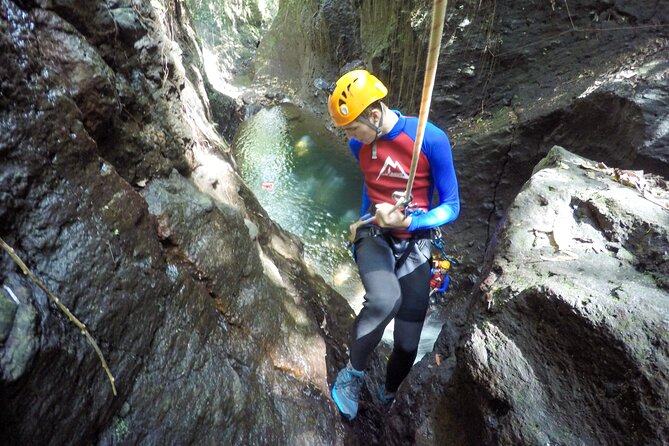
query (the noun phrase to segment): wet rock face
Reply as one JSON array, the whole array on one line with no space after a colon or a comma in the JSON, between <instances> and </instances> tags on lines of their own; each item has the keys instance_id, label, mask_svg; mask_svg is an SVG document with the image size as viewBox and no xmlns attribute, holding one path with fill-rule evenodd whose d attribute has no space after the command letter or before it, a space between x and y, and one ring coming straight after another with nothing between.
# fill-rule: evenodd
<instances>
[{"instance_id":1,"label":"wet rock face","mask_svg":"<svg viewBox=\"0 0 669 446\"><path fill-rule=\"evenodd\" d=\"M149 212L157 218L159 236L165 245L182 246L190 248L185 253L193 264L197 265L206 276L217 282L226 284L232 296L240 293L241 278L250 276L259 269L260 262L254 245L244 224L242 214L231 207L222 205L218 209L215 200L199 192L195 185L174 171L168 180L157 180L150 183L143 193ZM213 256L212 253L225 253L225 256ZM174 227L183 229L178 233L173 232Z\"/></svg>"},{"instance_id":2,"label":"wet rock face","mask_svg":"<svg viewBox=\"0 0 669 446\"><path fill-rule=\"evenodd\" d=\"M385 102L403 110L408 114L415 114L420 108L420 104L430 28L432 1L420 0L409 2L388 2L381 0L363 0L359 4L361 44L362 48L361 57L367 69L373 72L388 85L392 87Z\"/></svg>"},{"instance_id":3,"label":"wet rock face","mask_svg":"<svg viewBox=\"0 0 669 446\"><path fill-rule=\"evenodd\" d=\"M611 171L555 146L539 166L513 202L495 238L482 279L469 304L470 319L455 352L439 346L434 352L455 359L456 365L437 366L433 357L423 363L421 382L413 403L419 419L413 438L420 444L639 444L660 445L668 442L667 405L669 398L669 341L668 337L669 289L665 280L669 272L669 194L664 181L660 182L663 199L656 202L654 193L646 198L635 188L616 183Z\"/></svg>"},{"instance_id":4,"label":"wet rock face","mask_svg":"<svg viewBox=\"0 0 669 446\"><path fill-rule=\"evenodd\" d=\"M183 152L178 149L184 138L184 133L177 119L165 119L163 123L152 121L149 117L157 105L151 93L169 83L172 88L164 88L163 95L174 97L180 87L178 78L170 75L175 69L169 49L164 46L154 30L147 36L153 19L150 7L137 2L119 1L102 4L88 2L83 6L75 2L60 0L53 2L28 2L26 12L8 16L9 33L19 39L26 39L40 46L40 67L24 70L34 82L49 93L43 98L53 105L59 96L66 96L75 102L86 130L96 141L98 152L117 166L119 171L128 181L135 182L147 178L156 172L167 176L173 167L185 173L187 167ZM30 22L21 24L21 14L30 13ZM166 117L173 118L169 110L160 110ZM18 29L12 33L11 29L24 26L24 31Z\"/></svg>"},{"instance_id":5,"label":"wet rock face","mask_svg":"<svg viewBox=\"0 0 669 446\"><path fill-rule=\"evenodd\" d=\"M453 252L466 253L464 262L454 274L453 287L465 294L480 274L485 251L500 220L537 163L545 156L553 145L561 145L580 155L615 166L667 175L666 131L660 130L667 118L667 37L663 30L652 26L669 21L669 11L655 1L637 2L632 9L611 3L569 2L569 12L564 2L542 3L530 8L519 3L465 2L449 9L446 35L450 36L449 44L443 42L434 95L431 118L448 130L454 147L454 157L461 187L462 211L459 219L446 231L447 241Z\"/></svg>"},{"instance_id":6,"label":"wet rock face","mask_svg":"<svg viewBox=\"0 0 669 446\"><path fill-rule=\"evenodd\" d=\"M635 2L633 6L615 2L572 1L568 2L548 2L532 5L490 1L465 1L449 7L447 24L438 71L434 110L439 120L451 122L488 111L494 114L497 109L506 106L513 108L523 122L527 117L545 114L569 103L608 74L633 69L648 56L666 47L666 32L661 28L652 26L666 23L669 13L668 6L654 0Z\"/></svg>"},{"instance_id":7,"label":"wet rock face","mask_svg":"<svg viewBox=\"0 0 669 446\"><path fill-rule=\"evenodd\" d=\"M115 398L91 346L36 285L22 275L7 254L0 254L0 437L5 444L328 444L342 444L344 435L327 388L345 357L343 346L351 318L350 307L303 264L300 243L276 227L241 183L225 152L226 146L206 119L207 108L197 73L197 53L189 53L188 71L177 49L177 40L189 52L194 42L181 19L180 3L98 2L0 2L0 92L0 235L54 294L84 322L102 350L114 376L118 394Z\"/></svg>"}]
</instances>

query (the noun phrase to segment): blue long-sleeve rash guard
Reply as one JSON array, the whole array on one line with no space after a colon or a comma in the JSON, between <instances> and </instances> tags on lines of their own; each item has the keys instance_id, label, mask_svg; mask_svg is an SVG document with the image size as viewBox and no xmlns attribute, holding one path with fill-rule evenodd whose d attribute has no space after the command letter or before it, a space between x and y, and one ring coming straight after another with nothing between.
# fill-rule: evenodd
<instances>
[{"instance_id":1,"label":"blue long-sleeve rash guard","mask_svg":"<svg viewBox=\"0 0 669 446\"><path fill-rule=\"evenodd\" d=\"M453 221L459 216L460 204L457 179L453 163L450 143L446 134L441 129L428 122L425 132L421 150L427 162L419 162L414 188L414 192L426 188L427 202L418 204L422 210L412 213L412 221L407 231L414 231L437 227ZM399 169L395 163L388 167L386 162L381 170L367 160L361 160L361 151L363 158L369 157L368 151L362 148L370 146L352 138L349 143L350 149L358 160L365 175L365 183L363 187L361 216L367 213L373 203L368 189L373 187L376 194L397 190L397 181L381 176L387 169L395 168L408 175L411 163L411 156L417 131L418 119L414 117L405 117L399 111L393 110L399 119L391 131L379 138L377 142L381 155L381 162L383 162L385 154L389 154L388 159L401 165ZM431 209L435 185L439 196L439 204ZM395 184L386 186L385 182L395 181ZM405 179L402 191L406 186ZM392 199L385 200L392 203Z\"/></svg>"}]
</instances>

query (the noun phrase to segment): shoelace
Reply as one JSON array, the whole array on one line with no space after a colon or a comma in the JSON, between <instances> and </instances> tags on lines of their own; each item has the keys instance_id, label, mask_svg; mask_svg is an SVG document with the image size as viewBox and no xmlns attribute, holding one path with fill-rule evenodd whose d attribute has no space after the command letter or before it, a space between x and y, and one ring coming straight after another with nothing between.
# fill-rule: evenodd
<instances>
[{"instance_id":1,"label":"shoelace","mask_svg":"<svg viewBox=\"0 0 669 446\"><path fill-rule=\"evenodd\" d=\"M388 404L393 402L395 398L395 394L393 393L391 394L386 392L383 388L380 393L380 400L381 400L383 404Z\"/></svg>"},{"instance_id":2,"label":"shoelace","mask_svg":"<svg viewBox=\"0 0 669 446\"><path fill-rule=\"evenodd\" d=\"M355 396L359 393L363 383L363 378L359 377L348 371L346 371L347 375L347 379L342 382L342 390L351 395Z\"/></svg>"}]
</instances>

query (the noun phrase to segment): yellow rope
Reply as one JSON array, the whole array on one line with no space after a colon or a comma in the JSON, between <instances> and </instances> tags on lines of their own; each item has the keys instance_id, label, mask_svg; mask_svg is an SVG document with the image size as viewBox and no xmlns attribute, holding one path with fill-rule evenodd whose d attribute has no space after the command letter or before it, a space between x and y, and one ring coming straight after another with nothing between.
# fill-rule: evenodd
<instances>
[{"instance_id":1,"label":"yellow rope","mask_svg":"<svg viewBox=\"0 0 669 446\"><path fill-rule=\"evenodd\" d=\"M412 189L426 126L427 125L435 79L439 55L447 5L447 0L434 0L433 13L426 67L417 131L413 151L411 170L404 196L409 197ZM399 208L400 203L395 206Z\"/></svg>"}]
</instances>

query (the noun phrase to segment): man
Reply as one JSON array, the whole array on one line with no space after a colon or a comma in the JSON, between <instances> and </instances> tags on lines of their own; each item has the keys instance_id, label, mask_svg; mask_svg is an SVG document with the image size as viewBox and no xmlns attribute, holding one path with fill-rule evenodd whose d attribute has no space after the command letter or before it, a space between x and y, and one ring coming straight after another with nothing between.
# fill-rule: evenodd
<instances>
[{"instance_id":1,"label":"man","mask_svg":"<svg viewBox=\"0 0 669 446\"><path fill-rule=\"evenodd\" d=\"M374 224L351 227L355 232L354 251L360 274L366 292L364 306L355 320L349 352L349 363L339 373L332 389L332 396L341 413L351 420L357 415L359 395L369 357L381 339L385 328L391 320L395 318L393 350L388 362L386 379L379 396L384 404L391 405L400 384L408 374L416 358L419 340L429 303L431 229L456 220L460 206L458 189L449 140L443 131L428 123L422 145L410 201L406 210L392 210L398 196L404 193L409 175L418 119L404 116L398 111L388 109L380 100L387 95L387 89L376 77L364 70L355 70L341 76L328 99L328 110L335 125L343 129L350 139L350 148L359 161L364 177L362 214L375 216ZM436 186L439 197L439 205L431 209L432 196Z\"/></svg>"}]
</instances>

